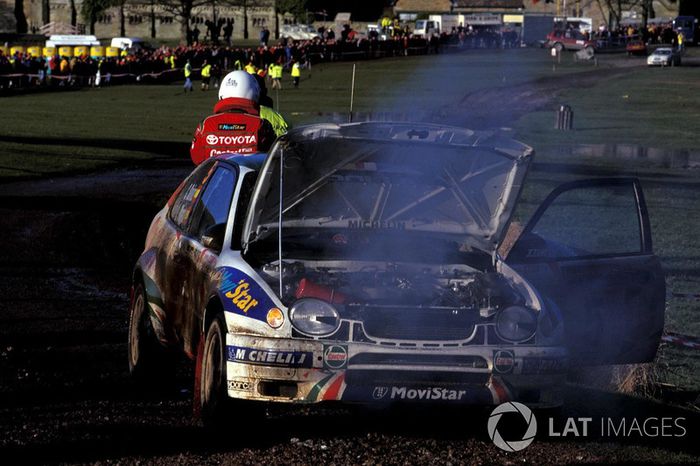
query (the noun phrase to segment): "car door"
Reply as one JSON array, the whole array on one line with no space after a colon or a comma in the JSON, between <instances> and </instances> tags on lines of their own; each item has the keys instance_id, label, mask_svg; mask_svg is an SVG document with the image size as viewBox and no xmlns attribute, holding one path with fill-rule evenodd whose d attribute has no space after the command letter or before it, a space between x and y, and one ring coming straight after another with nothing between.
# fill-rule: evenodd
<instances>
[{"instance_id":1,"label":"car door","mask_svg":"<svg viewBox=\"0 0 700 466\"><path fill-rule=\"evenodd\" d=\"M179 339L182 332L182 327L181 311L186 290L187 265L182 254L195 207L205 183L215 168L215 160L208 160L202 164L183 182L174 195L167 216L167 230L157 256L157 269L161 271L157 278L158 286L162 291L163 307L166 315L167 327L171 330L175 337Z\"/></svg>"},{"instance_id":2,"label":"car door","mask_svg":"<svg viewBox=\"0 0 700 466\"><path fill-rule=\"evenodd\" d=\"M210 174L194 207L191 221L186 234L182 238L177 254L182 265L184 287L179 318L181 323L183 344L186 352L194 352L193 345L203 310L206 305L212 277L216 268L218 257L221 251L232 200L238 177L238 167L231 163L218 163ZM215 246L204 241L205 236L215 236L219 238L219 244Z\"/></svg>"},{"instance_id":3,"label":"car door","mask_svg":"<svg viewBox=\"0 0 700 466\"><path fill-rule=\"evenodd\" d=\"M553 301L562 312L567 342L573 362L587 364L609 364L646 362L654 359L663 328L665 303L665 282L659 259L652 252L651 231L645 202L639 181L631 178L615 178L577 181L563 185L553 191L535 213L508 255L506 262L532 283L544 298Z\"/></svg>"}]
</instances>

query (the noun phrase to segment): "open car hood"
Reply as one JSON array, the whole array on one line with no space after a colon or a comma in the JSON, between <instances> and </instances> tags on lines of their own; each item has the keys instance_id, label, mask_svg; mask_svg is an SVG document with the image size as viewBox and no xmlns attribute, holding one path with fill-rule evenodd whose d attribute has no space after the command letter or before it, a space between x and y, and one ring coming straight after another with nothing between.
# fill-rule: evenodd
<instances>
[{"instance_id":1,"label":"open car hood","mask_svg":"<svg viewBox=\"0 0 700 466\"><path fill-rule=\"evenodd\" d=\"M261 170L248 211L242 238L244 249L255 242L276 237L281 223L283 235L310 231L341 232L349 230L366 230L374 232L413 233L452 239L465 249L474 248L491 254L496 250L509 222L533 153L531 147L497 134L427 124L371 122L344 125L324 124L297 128L277 141Z\"/></svg>"}]
</instances>

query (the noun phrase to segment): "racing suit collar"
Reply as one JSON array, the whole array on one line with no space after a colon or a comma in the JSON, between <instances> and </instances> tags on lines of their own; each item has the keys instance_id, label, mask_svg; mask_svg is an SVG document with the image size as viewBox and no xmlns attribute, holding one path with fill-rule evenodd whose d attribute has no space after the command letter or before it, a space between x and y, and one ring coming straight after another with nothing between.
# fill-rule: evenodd
<instances>
[{"instance_id":1,"label":"racing suit collar","mask_svg":"<svg viewBox=\"0 0 700 466\"><path fill-rule=\"evenodd\" d=\"M259 104L249 99L230 97L232 98L226 98L219 101L215 104L214 113L221 113L235 111L242 111L249 114L255 115L259 115Z\"/></svg>"}]
</instances>

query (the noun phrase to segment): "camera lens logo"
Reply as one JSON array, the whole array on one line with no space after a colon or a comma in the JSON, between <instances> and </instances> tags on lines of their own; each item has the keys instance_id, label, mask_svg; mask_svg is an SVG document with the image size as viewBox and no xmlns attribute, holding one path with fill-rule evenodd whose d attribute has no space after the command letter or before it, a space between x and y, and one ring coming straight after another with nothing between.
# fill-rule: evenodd
<instances>
[{"instance_id":1,"label":"camera lens logo","mask_svg":"<svg viewBox=\"0 0 700 466\"><path fill-rule=\"evenodd\" d=\"M497 447L505 451L510 452L521 451L530 445L534 439L537 431L537 422L535 417L531 410L526 406L517 402L507 402L496 407L491 414L488 420L487 428L490 438ZM504 413L518 412L522 415L527 424L527 429L521 440L509 441L504 440L497 429L498 424Z\"/></svg>"}]
</instances>

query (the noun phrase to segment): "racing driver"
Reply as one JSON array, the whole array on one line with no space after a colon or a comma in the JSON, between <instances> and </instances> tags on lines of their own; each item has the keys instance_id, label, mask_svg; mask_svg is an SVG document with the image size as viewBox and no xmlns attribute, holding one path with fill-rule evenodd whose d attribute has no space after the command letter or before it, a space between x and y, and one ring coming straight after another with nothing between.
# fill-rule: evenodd
<instances>
[{"instance_id":1,"label":"racing driver","mask_svg":"<svg viewBox=\"0 0 700 466\"><path fill-rule=\"evenodd\" d=\"M255 78L244 71L233 71L224 78L221 84L219 92L219 100L214 107L214 114L204 119L195 132L190 151L191 159L197 166L210 157L225 153L251 154L259 152L267 152L276 138L275 132L270 122L260 117L260 107L258 102L260 97L260 88Z\"/></svg>"}]
</instances>

